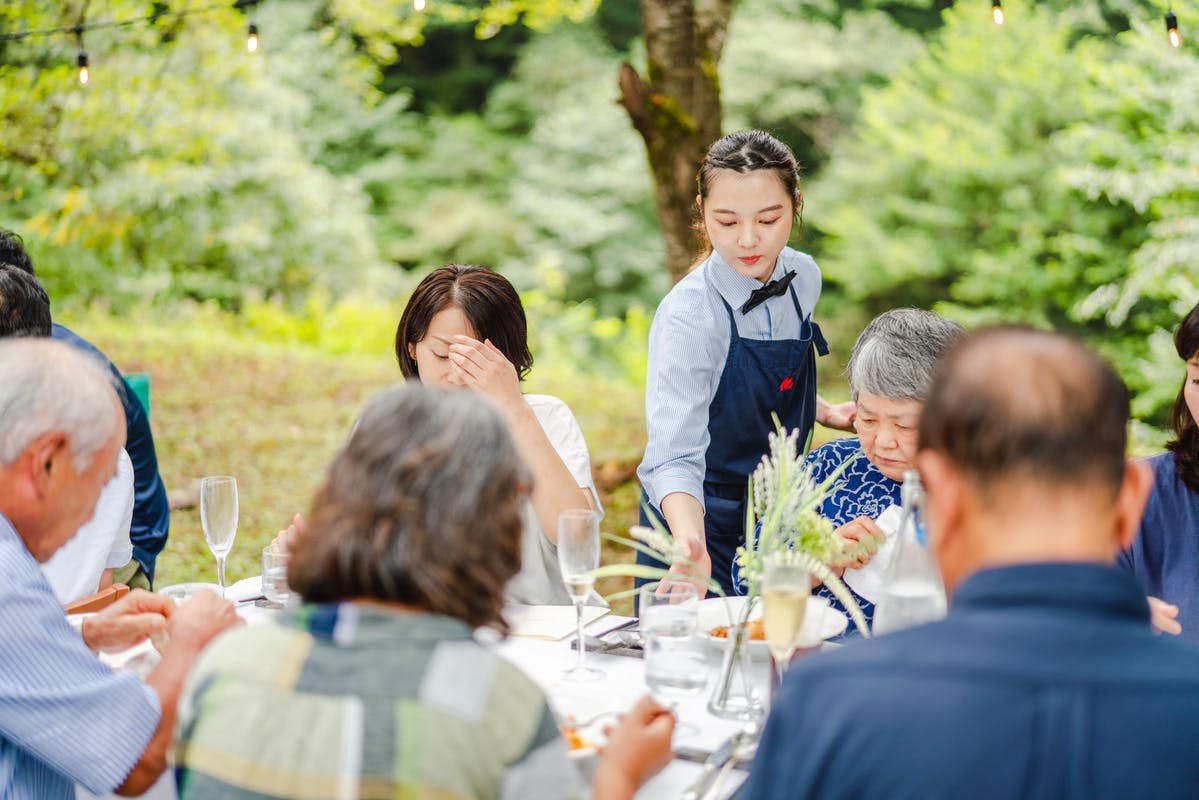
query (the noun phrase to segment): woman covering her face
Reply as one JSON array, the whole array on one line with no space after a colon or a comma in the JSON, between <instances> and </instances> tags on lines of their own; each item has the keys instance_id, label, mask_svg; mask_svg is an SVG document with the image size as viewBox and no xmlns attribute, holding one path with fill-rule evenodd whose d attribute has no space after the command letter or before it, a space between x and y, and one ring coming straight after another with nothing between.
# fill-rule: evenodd
<instances>
[{"instance_id":1,"label":"woman covering her face","mask_svg":"<svg viewBox=\"0 0 1199 800\"><path fill-rule=\"evenodd\" d=\"M526 317L518 293L509 281L494 271L476 266L450 265L432 271L415 289L397 327L395 351L403 376L429 386L470 391L488 399L501 416L519 452L532 471L532 492L526 508L524 533L521 544L522 568L508 587L508 598L518 603L570 605L572 601L561 580L556 553L558 518L562 511L579 508L601 510L591 474L589 454L581 429L568 406L555 396L522 394L521 383L534 362L528 346ZM596 594L592 602L603 603Z\"/></svg>"}]
</instances>

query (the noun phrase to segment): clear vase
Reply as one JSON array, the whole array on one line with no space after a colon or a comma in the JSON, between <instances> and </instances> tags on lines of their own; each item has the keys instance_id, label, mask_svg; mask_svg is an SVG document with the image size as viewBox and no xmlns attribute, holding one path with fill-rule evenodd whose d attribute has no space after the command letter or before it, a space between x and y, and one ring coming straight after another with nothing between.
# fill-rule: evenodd
<instances>
[{"instance_id":1,"label":"clear vase","mask_svg":"<svg viewBox=\"0 0 1199 800\"><path fill-rule=\"evenodd\" d=\"M745 623L738 623L729 627L719 675L708 704L708 710L716 716L729 719L752 721L760 720L764 714L764 709L757 686L753 677L748 641L748 632Z\"/></svg>"}]
</instances>

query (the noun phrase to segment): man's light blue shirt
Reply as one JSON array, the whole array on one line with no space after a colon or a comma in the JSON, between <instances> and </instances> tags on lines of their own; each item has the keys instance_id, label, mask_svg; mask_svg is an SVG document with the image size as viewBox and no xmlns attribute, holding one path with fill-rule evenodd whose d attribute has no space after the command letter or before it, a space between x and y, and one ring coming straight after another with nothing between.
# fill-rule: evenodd
<instances>
[{"instance_id":1,"label":"man's light blue shirt","mask_svg":"<svg viewBox=\"0 0 1199 800\"><path fill-rule=\"evenodd\" d=\"M8 520L0 514L0 679L0 798L7 800L67 800L75 797L76 782L96 794L112 791L126 779L158 727L161 711L157 694L131 673L114 673L89 651L78 632L72 628L39 567Z\"/></svg>"},{"instance_id":2,"label":"man's light blue shirt","mask_svg":"<svg viewBox=\"0 0 1199 800\"><path fill-rule=\"evenodd\" d=\"M685 492L703 503L703 482L709 443L708 412L723 373L732 334L724 302L732 309L739 337L764 341L800 338L802 320L796 315L790 292L769 299L743 315L739 308L762 283L737 272L715 252L684 278L661 300L650 331L646 393L647 448L637 474L653 505L659 508L662 498L674 492ZM770 279L781 278L788 270L797 272L791 286L804 314L810 318L821 291L821 274L810 255L785 247L778 259Z\"/></svg>"}]
</instances>

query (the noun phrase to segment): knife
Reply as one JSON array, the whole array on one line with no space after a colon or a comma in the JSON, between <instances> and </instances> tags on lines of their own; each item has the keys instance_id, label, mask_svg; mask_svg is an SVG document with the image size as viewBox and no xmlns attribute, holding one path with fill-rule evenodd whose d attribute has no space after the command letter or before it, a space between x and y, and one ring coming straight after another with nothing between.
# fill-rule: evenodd
<instances>
[{"instance_id":1,"label":"knife","mask_svg":"<svg viewBox=\"0 0 1199 800\"><path fill-rule=\"evenodd\" d=\"M704 795L719 771L727 762L731 761L735 748L743 735L743 731L737 731L717 747L708 757L704 763L699 776L687 789L682 795L680 800L699 800Z\"/></svg>"}]
</instances>

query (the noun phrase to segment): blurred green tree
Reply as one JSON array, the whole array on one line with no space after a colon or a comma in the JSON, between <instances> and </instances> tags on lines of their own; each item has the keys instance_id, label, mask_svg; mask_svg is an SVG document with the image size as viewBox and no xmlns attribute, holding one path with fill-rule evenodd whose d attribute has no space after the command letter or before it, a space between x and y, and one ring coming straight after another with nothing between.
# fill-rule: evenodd
<instances>
[{"instance_id":1,"label":"blurred green tree","mask_svg":"<svg viewBox=\"0 0 1199 800\"><path fill-rule=\"evenodd\" d=\"M1019 320L1073 331L1114 359L1134 389L1148 388L1143 378L1150 336L1176 323L1178 309L1196 301L1195 211L1199 188L1195 157L1197 63L1192 53L1167 49L1155 23L1118 37L1078 36L1074 18L1015 1L1006 4L1023 24L999 28L965 6L949 11L937 43L898 72L888 87L866 92L859 126L852 137L840 145L814 191L823 199L809 218L826 237L823 261L826 277L864 317L898 305L933 307L966 324ZM1137 403L1142 418L1161 422L1161 391Z\"/></svg>"}]
</instances>

